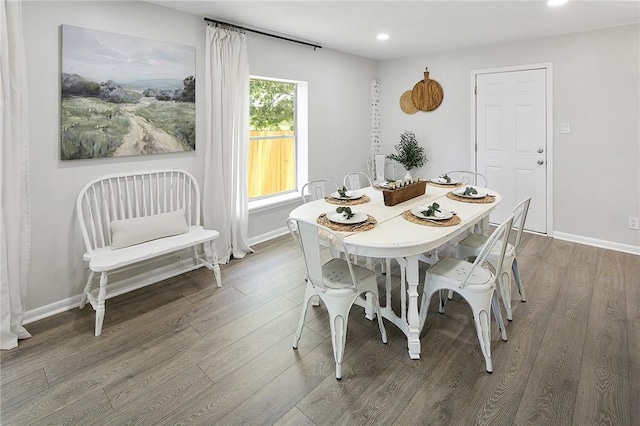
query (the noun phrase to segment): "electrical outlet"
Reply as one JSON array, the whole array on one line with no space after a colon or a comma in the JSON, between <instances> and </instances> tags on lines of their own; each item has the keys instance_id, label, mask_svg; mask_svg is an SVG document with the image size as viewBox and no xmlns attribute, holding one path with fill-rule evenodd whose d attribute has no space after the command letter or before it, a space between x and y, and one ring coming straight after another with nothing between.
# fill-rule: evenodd
<instances>
[{"instance_id":1,"label":"electrical outlet","mask_svg":"<svg viewBox=\"0 0 640 426\"><path fill-rule=\"evenodd\" d=\"M629 229L638 230L640 229L640 218L636 217L628 217L628 227Z\"/></svg>"}]
</instances>

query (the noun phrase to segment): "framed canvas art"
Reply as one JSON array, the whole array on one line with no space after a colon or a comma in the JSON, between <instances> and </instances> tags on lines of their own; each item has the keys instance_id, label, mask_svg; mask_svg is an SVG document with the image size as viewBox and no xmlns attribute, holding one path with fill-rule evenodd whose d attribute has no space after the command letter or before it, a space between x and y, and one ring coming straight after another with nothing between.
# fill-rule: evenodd
<instances>
[{"instance_id":1,"label":"framed canvas art","mask_svg":"<svg viewBox=\"0 0 640 426\"><path fill-rule=\"evenodd\" d=\"M67 25L62 25L61 124L61 160L67 160L191 151L195 150L195 48L187 46Z\"/></svg>"}]
</instances>

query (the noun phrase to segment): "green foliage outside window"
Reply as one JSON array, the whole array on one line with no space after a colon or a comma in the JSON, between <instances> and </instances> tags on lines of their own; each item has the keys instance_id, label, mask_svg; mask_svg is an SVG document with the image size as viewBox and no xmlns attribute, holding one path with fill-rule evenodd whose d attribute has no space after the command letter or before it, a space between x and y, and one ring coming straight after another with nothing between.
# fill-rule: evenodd
<instances>
[{"instance_id":1,"label":"green foliage outside window","mask_svg":"<svg viewBox=\"0 0 640 426\"><path fill-rule=\"evenodd\" d=\"M294 110L295 84L275 81L250 79L250 128L253 130L277 130L284 129L291 130L294 122Z\"/></svg>"}]
</instances>

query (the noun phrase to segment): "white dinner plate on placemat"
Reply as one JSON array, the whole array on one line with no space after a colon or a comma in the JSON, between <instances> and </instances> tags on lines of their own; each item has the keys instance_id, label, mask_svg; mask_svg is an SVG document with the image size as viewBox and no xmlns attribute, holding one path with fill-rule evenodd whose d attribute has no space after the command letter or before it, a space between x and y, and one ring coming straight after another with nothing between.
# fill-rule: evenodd
<instances>
[{"instance_id":1,"label":"white dinner plate on placemat","mask_svg":"<svg viewBox=\"0 0 640 426\"><path fill-rule=\"evenodd\" d=\"M341 224L355 224L365 222L368 218L367 214L360 212L351 212L355 214L350 218L346 219L343 213L331 212L327 213L326 216L330 221Z\"/></svg>"},{"instance_id":2,"label":"white dinner plate on placemat","mask_svg":"<svg viewBox=\"0 0 640 426\"><path fill-rule=\"evenodd\" d=\"M452 179L448 183L447 180L443 178L439 177L437 178L431 178L430 180L431 182L443 185L456 185L460 182Z\"/></svg>"},{"instance_id":3,"label":"white dinner plate on placemat","mask_svg":"<svg viewBox=\"0 0 640 426\"><path fill-rule=\"evenodd\" d=\"M421 206L423 207L418 207L411 210L411 213L415 216L422 219L437 220L445 220L449 219L453 217L453 213L449 210L441 209L439 213L437 212L437 216L425 216L422 212L428 210L428 206Z\"/></svg>"},{"instance_id":4,"label":"white dinner plate on placemat","mask_svg":"<svg viewBox=\"0 0 640 426\"><path fill-rule=\"evenodd\" d=\"M467 188L466 186L452 192L454 193L454 194L461 197L468 198L483 198L487 196L487 192L482 190L483 189L476 188L477 194L468 195L464 195L464 193Z\"/></svg>"},{"instance_id":5,"label":"white dinner plate on placemat","mask_svg":"<svg viewBox=\"0 0 640 426\"><path fill-rule=\"evenodd\" d=\"M332 198L340 200L354 200L362 197L362 194L352 191L346 191L345 195L347 196L343 197L337 192L333 192L331 195Z\"/></svg>"}]
</instances>

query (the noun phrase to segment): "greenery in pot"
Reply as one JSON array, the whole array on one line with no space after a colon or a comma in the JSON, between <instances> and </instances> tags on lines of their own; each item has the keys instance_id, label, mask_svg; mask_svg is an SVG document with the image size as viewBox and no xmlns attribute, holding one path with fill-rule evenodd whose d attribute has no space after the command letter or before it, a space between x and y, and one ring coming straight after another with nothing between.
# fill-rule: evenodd
<instances>
[{"instance_id":1,"label":"greenery in pot","mask_svg":"<svg viewBox=\"0 0 640 426\"><path fill-rule=\"evenodd\" d=\"M409 171L425 164L427 160L426 156L424 153L424 148L419 145L414 133L410 131L405 131L401 134L399 143L393 147L396 149L397 154L391 154L387 155L387 158L398 162L407 170L407 176L411 177Z\"/></svg>"}]
</instances>

